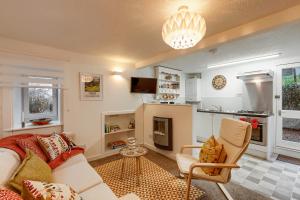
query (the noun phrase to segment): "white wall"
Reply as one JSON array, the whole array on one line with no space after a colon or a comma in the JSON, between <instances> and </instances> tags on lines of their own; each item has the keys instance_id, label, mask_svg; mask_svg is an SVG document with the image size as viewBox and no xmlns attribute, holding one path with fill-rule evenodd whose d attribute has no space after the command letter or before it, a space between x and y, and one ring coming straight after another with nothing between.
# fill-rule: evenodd
<instances>
[{"instance_id":1,"label":"white wall","mask_svg":"<svg viewBox=\"0 0 300 200\"><path fill-rule=\"evenodd\" d=\"M13 64L43 67L61 67L65 69L65 89L63 93L63 121L65 130L75 132L75 136L77 144L86 144L86 157L98 157L101 153L101 113L104 111L135 110L142 102L139 94L131 94L129 89L130 81L129 77L134 73L135 69L130 66L123 65L123 64L105 60L94 56L89 56L70 52L49 47L12 40L4 38L0 38L0 64ZM79 72L88 72L104 74L104 101L80 101L79 96ZM112 70L116 67L123 69L124 73L124 77L120 78L111 75ZM0 102L1 105L8 102Z\"/></svg>"},{"instance_id":2,"label":"white wall","mask_svg":"<svg viewBox=\"0 0 300 200\"><path fill-rule=\"evenodd\" d=\"M141 101L139 95L130 93L130 83L129 78L123 78L119 79L111 75L106 65L72 63L66 70L66 81L67 89L64 93L64 127L66 131L75 131L77 143L87 145L87 157L97 157L101 152L101 126L102 128L101 119L101 113L105 111L134 110L141 104ZM90 72L99 73L104 75L104 101L79 101L79 72ZM128 68L126 69L132 71L132 69Z\"/></svg>"},{"instance_id":3,"label":"white wall","mask_svg":"<svg viewBox=\"0 0 300 200\"><path fill-rule=\"evenodd\" d=\"M273 59L264 61L260 61L228 67L223 67L207 70L202 71L201 88L201 95L203 102L204 107L208 107L211 105L221 105L226 110L235 110L242 109L242 100L243 86L244 82L236 78L236 75L241 72L253 71L258 70L273 70L275 73L273 84L273 94L276 94L276 71L279 64L291 63L292 62L300 61L300 57L298 58L284 58ZM215 75L224 75L227 80L227 84L223 89L219 90L214 89L212 85L212 80ZM273 98L273 112L274 110L275 103Z\"/></svg>"},{"instance_id":4,"label":"white wall","mask_svg":"<svg viewBox=\"0 0 300 200\"><path fill-rule=\"evenodd\" d=\"M183 145L192 144L192 123L193 109L191 105L183 105L149 104L144 104L144 144L148 147L169 157L172 159L175 159L176 153L180 152L180 149ZM161 117L172 118L173 128L173 151L162 150L154 146L153 135L153 116ZM186 153L191 153L191 151L187 150Z\"/></svg>"}]
</instances>

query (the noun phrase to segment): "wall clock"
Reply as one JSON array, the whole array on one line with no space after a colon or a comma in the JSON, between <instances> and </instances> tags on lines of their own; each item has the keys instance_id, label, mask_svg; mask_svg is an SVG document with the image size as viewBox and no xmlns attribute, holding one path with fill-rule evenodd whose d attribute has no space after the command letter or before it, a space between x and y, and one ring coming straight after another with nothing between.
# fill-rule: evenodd
<instances>
[{"instance_id":1,"label":"wall clock","mask_svg":"<svg viewBox=\"0 0 300 200\"><path fill-rule=\"evenodd\" d=\"M216 89L221 89L225 87L226 83L226 78L222 75L217 75L213 78L212 83L213 87Z\"/></svg>"}]
</instances>

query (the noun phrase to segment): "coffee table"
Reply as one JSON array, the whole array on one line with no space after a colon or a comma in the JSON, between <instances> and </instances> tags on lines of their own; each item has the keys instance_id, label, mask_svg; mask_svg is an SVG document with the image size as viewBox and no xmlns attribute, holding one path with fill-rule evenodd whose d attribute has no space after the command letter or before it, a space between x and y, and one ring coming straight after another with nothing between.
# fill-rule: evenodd
<instances>
[{"instance_id":1,"label":"coffee table","mask_svg":"<svg viewBox=\"0 0 300 200\"><path fill-rule=\"evenodd\" d=\"M125 166L126 160L130 158L133 159L135 159L135 166L136 174L135 172L137 183L139 186L140 184L140 175L142 174L141 157L145 155L148 151L145 147L141 146L136 146L138 147L134 148L125 147L120 150L120 155L122 155L123 156L122 161L121 175L121 179L123 179Z\"/></svg>"}]
</instances>

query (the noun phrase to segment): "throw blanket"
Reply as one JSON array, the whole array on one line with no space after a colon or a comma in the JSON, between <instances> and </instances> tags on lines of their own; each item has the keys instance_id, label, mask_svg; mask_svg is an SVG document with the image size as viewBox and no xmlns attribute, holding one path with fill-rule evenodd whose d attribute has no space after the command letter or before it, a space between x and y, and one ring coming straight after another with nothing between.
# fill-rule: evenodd
<instances>
[{"instance_id":1,"label":"throw blanket","mask_svg":"<svg viewBox=\"0 0 300 200\"><path fill-rule=\"evenodd\" d=\"M16 135L7 137L0 139L0 147L2 148L6 148L15 151L20 157L22 161L25 158L26 154L26 153L23 149L18 146L16 142L18 139L22 139L26 138L31 137L38 134L19 134L21 135ZM60 165L71 157L81 153L84 153L84 149L79 147L74 146L70 151L65 152L60 155L55 159L47 163L52 169L54 169ZM47 137L50 135L37 135L43 137Z\"/></svg>"}]
</instances>

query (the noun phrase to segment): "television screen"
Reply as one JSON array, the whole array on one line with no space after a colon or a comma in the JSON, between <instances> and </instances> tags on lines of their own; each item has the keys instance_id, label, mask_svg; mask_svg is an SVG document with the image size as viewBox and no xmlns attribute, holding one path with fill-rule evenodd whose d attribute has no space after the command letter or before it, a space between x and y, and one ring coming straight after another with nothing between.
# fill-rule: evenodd
<instances>
[{"instance_id":1,"label":"television screen","mask_svg":"<svg viewBox=\"0 0 300 200\"><path fill-rule=\"evenodd\" d=\"M156 92L157 83L157 79L155 78L144 78L132 77L131 80L131 92L134 93L146 93L155 94Z\"/></svg>"}]
</instances>

